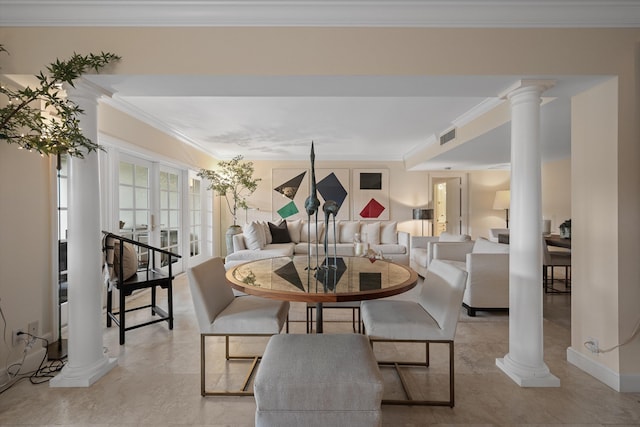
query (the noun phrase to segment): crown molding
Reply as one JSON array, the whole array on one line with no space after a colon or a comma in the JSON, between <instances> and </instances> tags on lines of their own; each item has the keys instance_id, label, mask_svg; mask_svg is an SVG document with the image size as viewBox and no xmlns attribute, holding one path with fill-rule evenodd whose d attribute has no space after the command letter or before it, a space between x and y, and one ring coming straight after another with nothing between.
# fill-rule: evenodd
<instances>
[{"instance_id":1,"label":"crown molding","mask_svg":"<svg viewBox=\"0 0 640 427\"><path fill-rule=\"evenodd\" d=\"M292 26L357 27L419 27L534 28L567 27L571 28L640 27L640 2L636 0L477 0L472 2L467 0L192 0L177 1L149 0L0 0L0 26L10 27L31 26L135 26L140 27L187 26Z\"/></svg>"}]
</instances>

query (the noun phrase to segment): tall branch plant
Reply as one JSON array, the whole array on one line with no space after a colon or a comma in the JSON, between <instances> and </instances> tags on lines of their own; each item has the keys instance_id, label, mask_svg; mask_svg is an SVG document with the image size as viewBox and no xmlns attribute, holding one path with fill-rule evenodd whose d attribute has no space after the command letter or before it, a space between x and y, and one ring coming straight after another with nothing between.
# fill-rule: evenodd
<instances>
[{"instance_id":1,"label":"tall branch plant","mask_svg":"<svg viewBox=\"0 0 640 427\"><path fill-rule=\"evenodd\" d=\"M0 99L0 138L12 144L16 144L21 148L35 151L43 155L52 155L65 154L82 158L86 153L98 150L99 145L83 135L79 123L78 116L84 113L80 107L66 96L62 89L65 84L75 88L74 81L88 72L98 72L109 64L119 60L120 56L107 52L96 54L81 55L75 53L67 60L57 60L46 67L46 72L41 71L36 77L38 85L33 88L28 86L21 89L14 89L5 84L0 84L0 92L6 99ZM0 44L0 53L9 55L4 45Z\"/></svg>"},{"instance_id":2,"label":"tall branch plant","mask_svg":"<svg viewBox=\"0 0 640 427\"><path fill-rule=\"evenodd\" d=\"M208 188L213 190L220 196L224 197L230 212L233 217L233 225L237 226L237 220L238 208L247 209L248 207L246 200L257 188L260 178L253 178L254 170L253 162L242 162L243 156L239 155L228 161L220 161L217 165L219 169L215 170L200 169L198 176L211 180Z\"/></svg>"}]
</instances>

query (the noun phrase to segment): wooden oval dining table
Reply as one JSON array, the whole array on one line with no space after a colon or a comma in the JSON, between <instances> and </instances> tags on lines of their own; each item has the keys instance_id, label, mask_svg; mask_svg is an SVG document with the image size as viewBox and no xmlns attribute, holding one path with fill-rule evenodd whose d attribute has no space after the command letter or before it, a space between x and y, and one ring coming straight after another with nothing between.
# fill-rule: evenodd
<instances>
[{"instance_id":1,"label":"wooden oval dining table","mask_svg":"<svg viewBox=\"0 0 640 427\"><path fill-rule=\"evenodd\" d=\"M322 304L326 302L337 302L358 301L382 298L406 292L417 285L418 274L410 267L382 259L372 259L365 257L323 257L293 256L291 257L279 257L256 260L235 266L226 272L226 276L232 287L247 294L286 301L315 303L317 308L316 331L322 334L323 328Z\"/></svg>"}]
</instances>

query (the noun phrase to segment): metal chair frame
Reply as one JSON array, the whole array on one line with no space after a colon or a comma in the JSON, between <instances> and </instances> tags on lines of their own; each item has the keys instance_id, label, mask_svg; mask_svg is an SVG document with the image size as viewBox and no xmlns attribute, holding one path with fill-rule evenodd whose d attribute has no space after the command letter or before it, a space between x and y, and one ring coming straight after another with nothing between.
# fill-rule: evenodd
<instances>
[{"instance_id":1,"label":"metal chair frame","mask_svg":"<svg viewBox=\"0 0 640 427\"><path fill-rule=\"evenodd\" d=\"M450 406L452 409L455 403L454 394L454 340L430 340L426 341L420 340L402 340L380 339L369 339L373 350L374 342L389 342L396 343L400 342L409 343L425 343L425 362L393 361L378 361L379 367L394 367L402 386L407 399L383 399L381 404L398 405L435 406ZM408 387L406 379L401 369L402 366L415 366L428 368L430 364L430 356L429 347L430 343L441 343L448 344L449 350L449 400L442 401L438 400L427 400L415 399L412 395Z\"/></svg>"}]
</instances>

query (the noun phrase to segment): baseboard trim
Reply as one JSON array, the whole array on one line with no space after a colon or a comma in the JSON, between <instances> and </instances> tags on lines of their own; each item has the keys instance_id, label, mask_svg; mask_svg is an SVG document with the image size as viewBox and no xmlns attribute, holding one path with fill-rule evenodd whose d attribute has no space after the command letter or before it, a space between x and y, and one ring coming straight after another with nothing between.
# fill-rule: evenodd
<instances>
[{"instance_id":1,"label":"baseboard trim","mask_svg":"<svg viewBox=\"0 0 640 427\"><path fill-rule=\"evenodd\" d=\"M640 392L640 374L629 374L621 375L610 368L592 359L570 347L567 350L567 361L610 387L616 391L621 392Z\"/></svg>"}]
</instances>

